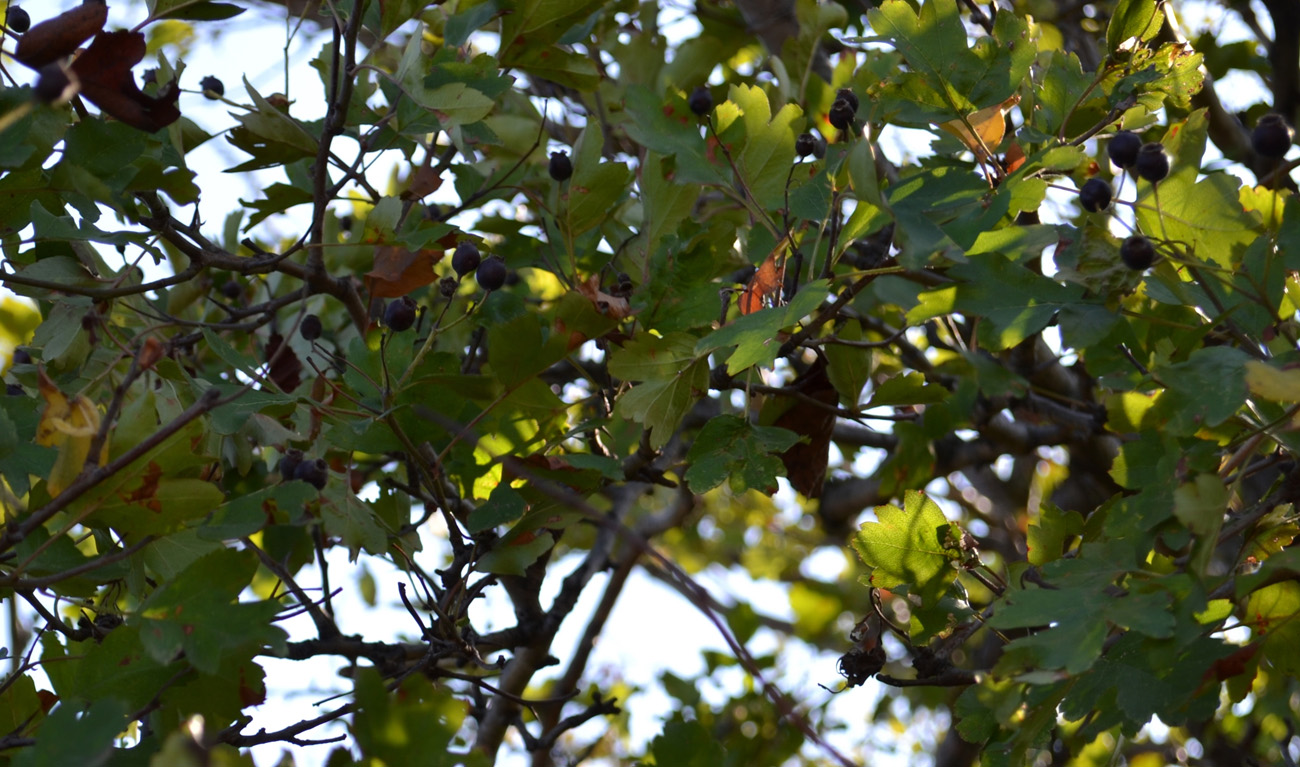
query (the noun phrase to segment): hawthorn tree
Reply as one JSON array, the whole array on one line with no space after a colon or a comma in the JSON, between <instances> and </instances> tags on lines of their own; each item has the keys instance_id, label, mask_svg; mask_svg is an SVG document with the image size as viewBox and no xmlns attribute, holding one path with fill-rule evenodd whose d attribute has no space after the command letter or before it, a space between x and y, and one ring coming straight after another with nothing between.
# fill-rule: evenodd
<instances>
[{"instance_id":1,"label":"hawthorn tree","mask_svg":"<svg viewBox=\"0 0 1300 767\"><path fill-rule=\"evenodd\" d=\"M904 740L937 764L1295 764L1300 660L1297 419L1300 414L1300 213L1289 155L1300 90L1300 19L1286 0L1220 3L1214 13L1255 37L1230 44L1186 24L1178 2L699 2L690 33L670 32L657 2L333 0L272 6L294 38L311 40L320 87L263 94L234 68L220 80L185 70L180 52L216 44L212 31L253 5L241 0L147 0L116 30L103 3L7 5L0 107L0 282L12 293L1 310L7 396L0 399L0 595L8 605L10 672L0 684L0 760L14 764L251 764L250 746L279 743L312 764L489 764L508 753L537 764L865 764L886 747L870 735L931 722ZM711 621L730 653L709 655L708 674L740 673L730 701L700 693L701 678L662 675L677 708L647 744L627 739L635 692L587 666L628 577L639 571L664 581ZM266 662L332 659L342 692L290 727L265 725ZM186 159L208 141L226 146L261 191L218 221L200 217L204 171ZM710 565L782 585L790 606L736 602L692 577ZM402 616L399 633L340 629L353 594ZM784 647L815 648L814 686L793 691ZM494 594L513 608L504 628L489 629L471 606ZM840 578L813 577L805 562L821 552L846 552ZM565 621L585 620L576 648L553 642ZM782 638L775 651L750 651L757 633ZM381 562L401 576L377 583L368 568ZM574 604L593 589L597 608L580 616ZM198 108L220 98L224 121Z\"/></svg>"}]
</instances>

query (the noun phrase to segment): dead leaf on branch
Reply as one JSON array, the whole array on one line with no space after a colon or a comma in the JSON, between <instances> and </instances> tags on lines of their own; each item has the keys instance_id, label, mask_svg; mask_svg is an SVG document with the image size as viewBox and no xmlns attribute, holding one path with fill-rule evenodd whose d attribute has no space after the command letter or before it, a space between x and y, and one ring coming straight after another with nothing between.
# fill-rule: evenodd
<instances>
[{"instance_id":1,"label":"dead leaf on branch","mask_svg":"<svg viewBox=\"0 0 1300 767\"><path fill-rule=\"evenodd\" d=\"M768 305L774 305L784 283L785 259L781 258L778 266L779 246L762 263L748 282L741 295L738 304L741 315L753 314Z\"/></svg>"},{"instance_id":2,"label":"dead leaf on branch","mask_svg":"<svg viewBox=\"0 0 1300 767\"><path fill-rule=\"evenodd\" d=\"M1001 142L1005 134L1005 114L1020 102L1020 97L1017 93L999 104L981 109L968 116L964 122L960 119L946 122L938 126L944 131L958 138L982 161L990 158L988 152L993 151Z\"/></svg>"},{"instance_id":3,"label":"dead leaf on branch","mask_svg":"<svg viewBox=\"0 0 1300 767\"><path fill-rule=\"evenodd\" d=\"M829 446L836 418L835 410L840 396L827 375L827 363L821 356L811 367L792 382L790 387L811 400L799 398L778 416L772 425L792 431L808 439L794 444L780 456L790 482L794 489L810 499L821 497L828 461Z\"/></svg>"},{"instance_id":4,"label":"dead leaf on branch","mask_svg":"<svg viewBox=\"0 0 1300 767\"><path fill-rule=\"evenodd\" d=\"M72 55L84 42L102 30L107 18L107 4L91 2L80 5L55 17L34 25L19 39L14 56L20 63L37 70Z\"/></svg>"},{"instance_id":5,"label":"dead leaf on branch","mask_svg":"<svg viewBox=\"0 0 1300 767\"><path fill-rule=\"evenodd\" d=\"M178 107L179 89L174 81L163 86L159 97L153 97L141 92L130 69L144 58L147 44L142 33L123 30L98 34L87 49L74 60L70 68L80 82L81 95L109 115L134 128L152 133L175 122L181 115Z\"/></svg>"},{"instance_id":6,"label":"dead leaf on branch","mask_svg":"<svg viewBox=\"0 0 1300 767\"><path fill-rule=\"evenodd\" d=\"M610 295L600 290L600 279L599 275L594 274L585 280L577 283L575 290L592 302L599 313L612 319L621 320L632 314L630 303L627 298Z\"/></svg>"},{"instance_id":7,"label":"dead leaf on branch","mask_svg":"<svg viewBox=\"0 0 1300 767\"><path fill-rule=\"evenodd\" d=\"M394 298L403 296L432 283L438 278L432 267L444 257L446 251L439 249L424 249L413 251L398 245L380 245L375 247L374 267L365 275L371 297Z\"/></svg>"}]
</instances>

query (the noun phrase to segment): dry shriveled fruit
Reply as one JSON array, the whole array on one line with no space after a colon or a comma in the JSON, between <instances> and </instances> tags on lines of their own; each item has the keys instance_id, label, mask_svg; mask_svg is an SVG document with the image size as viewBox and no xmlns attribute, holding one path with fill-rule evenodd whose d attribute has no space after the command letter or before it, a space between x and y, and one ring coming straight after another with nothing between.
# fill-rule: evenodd
<instances>
[{"instance_id":1,"label":"dry shriveled fruit","mask_svg":"<svg viewBox=\"0 0 1300 767\"><path fill-rule=\"evenodd\" d=\"M5 20L6 26L12 31L19 34L26 32L30 27L30 16L22 7L12 6L8 9Z\"/></svg>"},{"instance_id":2,"label":"dry shriveled fruit","mask_svg":"<svg viewBox=\"0 0 1300 767\"><path fill-rule=\"evenodd\" d=\"M571 177L573 170L572 162L568 154L562 151L551 152L548 168L549 175L556 181L564 181Z\"/></svg>"},{"instance_id":3,"label":"dry shriveled fruit","mask_svg":"<svg viewBox=\"0 0 1300 767\"><path fill-rule=\"evenodd\" d=\"M312 460L304 460L296 466L294 478L308 483L320 491L326 486L328 479L328 465L324 459L318 458Z\"/></svg>"},{"instance_id":4,"label":"dry shriveled fruit","mask_svg":"<svg viewBox=\"0 0 1300 767\"><path fill-rule=\"evenodd\" d=\"M220 79L210 75L203 78L200 82L200 86L204 96L211 100L217 100L224 96L224 85Z\"/></svg>"},{"instance_id":5,"label":"dry shriveled fruit","mask_svg":"<svg viewBox=\"0 0 1300 767\"><path fill-rule=\"evenodd\" d=\"M459 277L463 276L476 270L481 262L480 251L473 242L466 240L458 243L452 257L452 267Z\"/></svg>"},{"instance_id":6,"label":"dry shriveled fruit","mask_svg":"<svg viewBox=\"0 0 1300 767\"><path fill-rule=\"evenodd\" d=\"M303 454L301 450L290 448L285 453L280 460L278 465L278 469L282 477L286 481L290 481L294 479L296 470L303 460Z\"/></svg>"},{"instance_id":7,"label":"dry shriveled fruit","mask_svg":"<svg viewBox=\"0 0 1300 767\"><path fill-rule=\"evenodd\" d=\"M507 268L502 257L493 255L479 263L476 272L476 280L483 289L491 291L499 289L505 284L507 277Z\"/></svg>"},{"instance_id":8,"label":"dry shriveled fruit","mask_svg":"<svg viewBox=\"0 0 1300 767\"><path fill-rule=\"evenodd\" d=\"M816 140L811 133L807 132L801 134L796 138L795 147L796 154L800 157L806 157L815 153L817 146Z\"/></svg>"},{"instance_id":9,"label":"dry shriveled fruit","mask_svg":"<svg viewBox=\"0 0 1300 767\"><path fill-rule=\"evenodd\" d=\"M1133 169L1136 165L1138 154L1142 146L1141 138L1136 134L1130 131L1121 131L1114 135L1108 143L1107 148L1108 155L1112 163L1117 167L1128 170Z\"/></svg>"},{"instance_id":10,"label":"dry shriveled fruit","mask_svg":"<svg viewBox=\"0 0 1300 767\"><path fill-rule=\"evenodd\" d=\"M305 340L312 341L317 339L321 336L323 328L321 319L316 314L309 314L304 317L300 326L300 334Z\"/></svg>"},{"instance_id":11,"label":"dry shriveled fruit","mask_svg":"<svg viewBox=\"0 0 1300 767\"><path fill-rule=\"evenodd\" d=\"M402 296L401 298L391 301L386 308L384 316L384 323L387 327L396 332L402 332L412 327L415 323L417 312L417 306L414 300L409 296Z\"/></svg>"},{"instance_id":12,"label":"dry shriveled fruit","mask_svg":"<svg viewBox=\"0 0 1300 767\"><path fill-rule=\"evenodd\" d=\"M839 130L844 131L850 129L856 114L856 110L848 99L841 98L837 98L833 104L828 115L828 119L833 126Z\"/></svg>"},{"instance_id":13,"label":"dry shriveled fruit","mask_svg":"<svg viewBox=\"0 0 1300 767\"><path fill-rule=\"evenodd\" d=\"M1252 134L1252 147L1256 153L1266 158L1279 159L1283 157L1290 148L1293 138L1293 131L1282 115L1275 113L1269 113L1262 117L1258 122Z\"/></svg>"},{"instance_id":14,"label":"dry shriveled fruit","mask_svg":"<svg viewBox=\"0 0 1300 767\"><path fill-rule=\"evenodd\" d=\"M1155 142L1149 142L1144 144L1138 154L1135 167L1138 175L1150 182L1155 183L1163 180L1168 176L1170 169L1170 163L1169 158L1162 144Z\"/></svg>"},{"instance_id":15,"label":"dry shriveled fruit","mask_svg":"<svg viewBox=\"0 0 1300 767\"><path fill-rule=\"evenodd\" d=\"M1147 269L1154 263L1156 255L1154 247L1147 237L1140 235L1135 235L1128 238L1121 244L1120 255L1126 266L1133 270L1140 271Z\"/></svg>"},{"instance_id":16,"label":"dry shriveled fruit","mask_svg":"<svg viewBox=\"0 0 1300 767\"><path fill-rule=\"evenodd\" d=\"M848 88L840 88L836 94L836 100L843 100L847 102L856 114L860 104L859 99L854 91Z\"/></svg>"},{"instance_id":17,"label":"dry shriveled fruit","mask_svg":"<svg viewBox=\"0 0 1300 767\"><path fill-rule=\"evenodd\" d=\"M1094 177L1085 182L1080 190L1079 197L1081 206L1087 211L1092 213L1107 209L1113 197L1113 190L1108 182L1098 177Z\"/></svg>"},{"instance_id":18,"label":"dry shriveled fruit","mask_svg":"<svg viewBox=\"0 0 1300 767\"><path fill-rule=\"evenodd\" d=\"M695 88L688 98L688 106L692 112L698 116L704 116L712 110L713 106L713 99L710 91L707 86L702 85Z\"/></svg>"}]
</instances>

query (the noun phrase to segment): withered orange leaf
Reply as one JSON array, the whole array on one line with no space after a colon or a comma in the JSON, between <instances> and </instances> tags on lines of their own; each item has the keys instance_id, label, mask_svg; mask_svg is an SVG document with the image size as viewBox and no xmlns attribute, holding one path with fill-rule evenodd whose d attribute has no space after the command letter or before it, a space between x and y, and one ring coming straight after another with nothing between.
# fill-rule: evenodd
<instances>
[{"instance_id":1,"label":"withered orange leaf","mask_svg":"<svg viewBox=\"0 0 1300 767\"><path fill-rule=\"evenodd\" d=\"M375 247L374 267L366 276L371 297L393 298L404 296L435 281L437 277L432 267L445 256L445 251L437 249L424 249L413 251L397 245L380 245Z\"/></svg>"},{"instance_id":2,"label":"withered orange leaf","mask_svg":"<svg viewBox=\"0 0 1300 767\"><path fill-rule=\"evenodd\" d=\"M793 381L790 387L818 403L824 403L823 407L803 399L796 399L792 405L775 420L774 425L807 437L808 441L794 444L780 456L792 486L810 500L821 496L828 460L829 445L836 417L833 409L838 405L838 393L827 375L827 364L824 358L819 358L811 367Z\"/></svg>"},{"instance_id":3,"label":"withered orange leaf","mask_svg":"<svg viewBox=\"0 0 1300 767\"><path fill-rule=\"evenodd\" d=\"M752 314L762 309L768 303L774 303L777 295L783 284L785 266L783 258L778 267L777 261L779 248L771 253L758 268L747 284L739 299L739 310L742 315Z\"/></svg>"},{"instance_id":4,"label":"withered orange leaf","mask_svg":"<svg viewBox=\"0 0 1300 767\"><path fill-rule=\"evenodd\" d=\"M107 4L91 2L80 5L55 17L32 26L19 40L14 55L15 59L27 66L38 70L70 55L83 43L102 29L107 19Z\"/></svg>"},{"instance_id":5,"label":"withered orange leaf","mask_svg":"<svg viewBox=\"0 0 1300 767\"><path fill-rule=\"evenodd\" d=\"M142 60L146 52L146 42L142 33L120 30L96 35L90 46L73 62L71 68L80 82L81 95L111 116L132 127L152 133L178 120L181 114L177 105L179 89L174 82L168 84L160 97L152 97L140 91L130 69Z\"/></svg>"},{"instance_id":6,"label":"withered orange leaf","mask_svg":"<svg viewBox=\"0 0 1300 767\"><path fill-rule=\"evenodd\" d=\"M1005 114L1020 102L1020 96L1015 94L999 104L981 109L967 116L965 122L959 119L946 122L938 126L943 130L957 137L981 159L987 159L986 149L992 152L1003 139L1005 130Z\"/></svg>"},{"instance_id":7,"label":"withered orange leaf","mask_svg":"<svg viewBox=\"0 0 1300 767\"><path fill-rule=\"evenodd\" d=\"M600 276L594 274L585 280L577 283L575 288L577 292L592 302L598 312L603 315L616 320L624 319L632 313L628 299L611 295L600 290Z\"/></svg>"}]
</instances>

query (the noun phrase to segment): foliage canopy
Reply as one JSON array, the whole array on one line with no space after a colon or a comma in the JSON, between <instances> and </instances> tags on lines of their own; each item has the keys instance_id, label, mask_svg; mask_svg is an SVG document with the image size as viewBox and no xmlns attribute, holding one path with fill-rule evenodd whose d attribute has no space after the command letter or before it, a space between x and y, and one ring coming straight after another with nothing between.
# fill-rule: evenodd
<instances>
[{"instance_id":1,"label":"foliage canopy","mask_svg":"<svg viewBox=\"0 0 1300 767\"><path fill-rule=\"evenodd\" d=\"M1261 39L1223 44L1210 30L1189 40L1179 2L1103 0L1087 3L701 1L687 33L664 26L675 11L650 2L337 0L269 6L315 53L316 86L262 94L237 70L201 80L182 61L256 4L237 0L151 0L122 7L124 30L95 1L25 23L9 5L0 101L0 282L11 292L0 313L7 396L0 399L0 594L10 609L11 672L0 685L0 760L8 764L251 765L250 746L328 744L328 764L488 765L511 751L542 765L598 760L673 764L864 764L887 747L844 737L930 721L903 741L941 766L1042 763L1277 763L1295 759L1300 633L1299 495L1300 220L1286 123L1267 141L1250 130L1267 111L1295 120L1300 24L1285 1L1216 9ZM634 571L662 579L712 621L731 652L709 655L707 675L742 674L728 701L700 693L701 678L662 675L677 708L647 744L628 739L637 690L588 668L594 643ZM290 727L260 724L270 659L303 662L334 658L340 695ZM260 190L213 222L195 150L213 141L238 158L225 170ZM709 592L692 577L709 566L780 584L790 606L752 604ZM402 615L400 636L342 631L356 596ZM792 645L818 650L811 678L843 689L836 698L783 671ZM1148 144L1132 169L1111 165L1107 149L1121 130ZM472 605L494 594L513 610L506 627L489 628ZM1262 76L1257 104L1215 89L1221 79ZM809 567L812 557L839 552L846 568L834 578ZM577 649L555 645L562 623L582 619ZM573 611L585 591L601 592L590 615Z\"/></svg>"}]
</instances>

